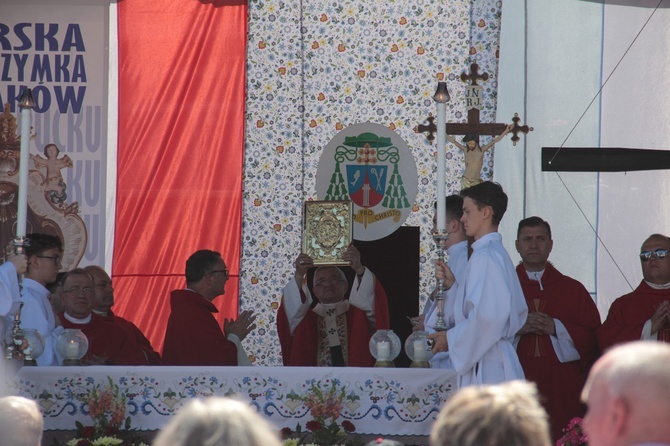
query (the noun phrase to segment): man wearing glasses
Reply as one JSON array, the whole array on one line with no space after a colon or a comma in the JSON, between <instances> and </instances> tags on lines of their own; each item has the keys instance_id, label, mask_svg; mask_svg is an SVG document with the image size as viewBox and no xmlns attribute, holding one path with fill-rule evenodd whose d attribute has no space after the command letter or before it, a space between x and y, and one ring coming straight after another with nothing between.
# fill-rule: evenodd
<instances>
[{"instance_id":1,"label":"man wearing glasses","mask_svg":"<svg viewBox=\"0 0 670 446\"><path fill-rule=\"evenodd\" d=\"M170 300L171 310L167 325L162 357L164 365L229 366L243 365L248 366L252 365L240 343L256 327L254 323L255 317L252 311L243 311L237 320L225 320L222 329L213 314L219 311L212 302L216 297L224 294L229 274L220 253L209 250L200 250L191 255L186 262L185 274L187 288L172 291Z\"/></svg>"},{"instance_id":2,"label":"man wearing glasses","mask_svg":"<svg viewBox=\"0 0 670 446\"><path fill-rule=\"evenodd\" d=\"M87 365L150 365L141 346L120 326L106 320L101 316L92 312L94 304L95 291L94 280L90 273L81 268L75 268L64 275L61 281L61 294L64 307L64 311L60 316L64 328L71 329L79 329L88 337L89 346L88 351L81 361Z\"/></svg>"},{"instance_id":3,"label":"man wearing glasses","mask_svg":"<svg viewBox=\"0 0 670 446\"><path fill-rule=\"evenodd\" d=\"M325 266L318 268L314 274L313 287L313 297L307 285L306 276L309 269L314 267L313 258L301 252L295 262L296 272L284 289L281 303L277 315L277 330L282 350L282 357L284 366L345 366L372 367L376 361L369 352L370 337L376 330L389 328L388 306L385 293L371 271L361 264L360 252L351 244L342 255L343 260L348 261L356 275L348 300L346 296L349 285L344 272L336 266ZM313 307L314 297L317 303Z\"/></svg>"},{"instance_id":4,"label":"man wearing glasses","mask_svg":"<svg viewBox=\"0 0 670 446\"><path fill-rule=\"evenodd\" d=\"M55 350L55 338L59 332L55 332L56 328L60 323L56 317L48 298L50 294L46 287L47 283L54 282L61 267L62 251L62 242L58 237L46 234L33 233L27 235L28 244L25 249L28 262L28 266L22 282L22 292L21 299L24 304L20 317L22 329L35 329L42 335L45 345L44 351L36 360L38 366L47 366L56 365Z\"/></svg>"},{"instance_id":5,"label":"man wearing glasses","mask_svg":"<svg viewBox=\"0 0 670 446\"><path fill-rule=\"evenodd\" d=\"M653 234L642 244L640 258L643 275L643 280L634 291L615 300L610 308L607 318L597 333L598 341L602 351L615 344L636 340L656 340L664 342L670 342L670 259L667 254L670 249L670 240L667 236L659 234Z\"/></svg>"}]
</instances>

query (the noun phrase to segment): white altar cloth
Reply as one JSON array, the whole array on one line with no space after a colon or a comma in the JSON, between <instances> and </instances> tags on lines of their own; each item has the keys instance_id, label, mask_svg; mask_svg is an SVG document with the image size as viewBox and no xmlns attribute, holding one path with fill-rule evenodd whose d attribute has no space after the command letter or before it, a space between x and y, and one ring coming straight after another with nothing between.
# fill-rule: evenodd
<instances>
[{"instance_id":1,"label":"white altar cloth","mask_svg":"<svg viewBox=\"0 0 670 446\"><path fill-rule=\"evenodd\" d=\"M111 379L127 397L127 413L131 418L131 427L143 431L159 430L191 398L213 396L233 396L247 401L280 428L295 429L298 422L304 428L306 422L312 419L301 398L309 394L315 386L325 391L334 385L345 394L343 409L338 422L349 420L355 425L355 434L394 436L427 436L443 402L449 398L456 386L455 373L441 369L281 367L128 367L90 366L86 367L23 367L10 383L10 391L36 400L43 410L46 430L74 430L76 420L85 425L91 425L86 398L92 390L107 387Z\"/></svg>"}]
</instances>

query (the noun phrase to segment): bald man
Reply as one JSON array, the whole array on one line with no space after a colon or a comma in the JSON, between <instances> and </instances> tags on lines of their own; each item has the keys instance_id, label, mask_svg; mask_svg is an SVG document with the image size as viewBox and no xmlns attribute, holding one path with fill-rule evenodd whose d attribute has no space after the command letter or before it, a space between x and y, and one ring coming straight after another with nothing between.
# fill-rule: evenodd
<instances>
[{"instance_id":1,"label":"bald man","mask_svg":"<svg viewBox=\"0 0 670 446\"><path fill-rule=\"evenodd\" d=\"M154 350L150 342L138 327L132 322L115 314L111 309L115 302L114 289L112 280L102 267L90 265L84 268L94 279L95 293L93 300L94 306L92 311L101 316L106 320L116 324L123 328L142 349L150 365L161 365L161 360L159 353Z\"/></svg>"},{"instance_id":2,"label":"bald man","mask_svg":"<svg viewBox=\"0 0 670 446\"><path fill-rule=\"evenodd\" d=\"M38 405L35 401L19 396L5 396L0 399L0 432L2 432L2 439L0 442L3 446L40 446L43 434L44 423L42 413Z\"/></svg>"},{"instance_id":3,"label":"bald man","mask_svg":"<svg viewBox=\"0 0 670 446\"><path fill-rule=\"evenodd\" d=\"M592 368L582 394L582 399L589 406L584 422L584 427L589 439L589 446L626 446L631 445L670 446L670 367L670 345L664 343L645 341L636 341L615 347L599 359Z\"/></svg>"},{"instance_id":4,"label":"bald man","mask_svg":"<svg viewBox=\"0 0 670 446\"><path fill-rule=\"evenodd\" d=\"M670 342L670 258L668 254L670 247L670 238L661 234L653 234L646 239L642 245L639 256L643 275L643 279L634 291L615 300L610 308L608 315L604 323L596 332L601 351L605 351L609 347L619 343L637 340L655 340L665 342Z\"/></svg>"}]
</instances>

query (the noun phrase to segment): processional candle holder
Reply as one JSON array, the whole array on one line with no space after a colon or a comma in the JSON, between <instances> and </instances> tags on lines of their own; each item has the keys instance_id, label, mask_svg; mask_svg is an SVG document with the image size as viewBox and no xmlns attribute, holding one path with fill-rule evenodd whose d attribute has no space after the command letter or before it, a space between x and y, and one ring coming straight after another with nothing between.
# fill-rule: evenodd
<instances>
[{"instance_id":1,"label":"processional candle holder","mask_svg":"<svg viewBox=\"0 0 670 446\"><path fill-rule=\"evenodd\" d=\"M399 354L401 350L401 342L398 336L391 330L378 330L370 339L369 344L369 348L372 355L376 360L374 367L395 367L394 360Z\"/></svg>"},{"instance_id":2,"label":"processional candle holder","mask_svg":"<svg viewBox=\"0 0 670 446\"><path fill-rule=\"evenodd\" d=\"M430 368L431 366L429 361L433 356L432 349L428 342L428 337L427 339L428 332L424 331L415 331L409 336L408 336L405 342L405 352L412 362L411 363L410 368Z\"/></svg>"},{"instance_id":3,"label":"processional candle holder","mask_svg":"<svg viewBox=\"0 0 670 446\"><path fill-rule=\"evenodd\" d=\"M444 318L444 305L446 288L445 287L445 278L437 279L437 293L435 297L437 308L437 317L435 325L432 328L437 331L444 331L448 329L448 327ZM445 263L445 257L446 243L449 237L449 233L445 230L438 230L433 233L433 239L438 249L437 256L439 261Z\"/></svg>"},{"instance_id":4,"label":"processional candle holder","mask_svg":"<svg viewBox=\"0 0 670 446\"><path fill-rule=\"evenodd\" d=\"M15 254L25 254L26 239L28 180L29 148L32 108L36 105L30 88L24 88L18 102L21 116L19 170L16 229L16 236L13 242ZM20 318L23 302L21 302L17 311L14 315L12 332L6 346L6 355L7 359L27 360L27 365L32 365L34 361L35 346L31 346L20 326ZM18 279L20 292L22 288L22 276ZM38 337L30 336L34 343L38 342Z\"/></svg>"},{"instance_id":5,"label":"processional candle holder","mask_svg":"<svg viewBox=\"0 0 670 446\"><path fill-rule=\"evenodd\" d=\"M45 346L42 335L36 329L22 329L20 326L20 316L23 303L19 303L19 309L13 318L13 325L10 336L6 343L5 350L5 359L12 360L23 361L23 366L37 366L36 359L43 353Z\"/></svg>"},{"instance_id":6,"label":"processional candle holder","mask_svg":"<svg viewBox=\"0 0 670 446\"><path fill-rule=\"evenodd\" d=\"M23 302L20 302L19 309L14 315L13 320L13 326L9 337L6 343L5 352L5 358L9 360L24 360L24 349L28 346L28 342L24 336L20 326L20 318L21 310L23 306Z\"/></svg>"},{"instance_id":7,"label":"processional candle holder","mask_svg":"<svg viewBox=\"0 0 670 446\"><path fill-rule=\"evenodd\" d=\"M438 87L433 98L437 105L437 121L436 125L437 137L437 183L436 187L437 193L436 213L437 225L436 230L433 234L433 238L438 248L438 260L444 262L446 245L449 235L446 229L446 189L445 185L446 173L446 104L450 99L446 83L442 81L438 83ZM445 290L444 279L438 279L436 300L437 308L437 320L434 329L437 331L443 331L448 328L444 319L444 292Z\"/></svg>"}]
</instances>

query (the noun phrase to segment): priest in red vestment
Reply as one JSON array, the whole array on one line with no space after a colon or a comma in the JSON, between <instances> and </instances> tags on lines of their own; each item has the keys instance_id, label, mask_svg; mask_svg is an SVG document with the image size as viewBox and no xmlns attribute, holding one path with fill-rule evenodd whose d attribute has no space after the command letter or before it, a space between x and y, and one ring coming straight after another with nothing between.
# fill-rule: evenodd
<instances>
[{"instance_id":1,"label":"priest in red vestment","mask_svg":"<svg viewBox=\"0 0 670 446\"><path fill-rule=\"evenodd\" d=\"M526 323L519 333L520 337L517 347L517 353L527 379L536 383L543 403L549 415L552 435L554 441L561 437L562 431L573 417L583 417L586 408L580 403L580 394L590 367L598 355L596 330L600 325L600 316L593 299L581 283L559 272L548 260L553 244L549 223L538 217L529 217L519 222L516 244L516 248L523 261L516 269L528 307L529 314Z\"/></svg>"},{"instance_id":2,"label":"priest in red vestment","mask_svg":"<svg viewBox=\"0 0 670 446\"><path fill-rule=\"evenodd\" d=\"M224 294L229 274L220 253L209 250L200 250L191 255L186 263L185 273L187 289L172 291L170 300L171 310L166 330L162 357L164 365L225 366L252 365L240 342L256 327L254 323L255 317L252 311L243 311L237 320L225 320L223 330L213 315L219 311L212 302L216 297Z\"/></svg>"},{"instance_id":3,"label":"priest in red vestment","mask_svg":"<svg viewBox=\"0 0 670 446\"><path fill-rule=\"evenodd\" d=\"M349 261L356 275L349 298L345 300L348 283L343 271L337 267L321 267L315 271L313 284L314 296L318 303L312 308L314 300L305 280L306 272L314 266L312 258L302 252L295 261L296 272L284 289L282 301L277 314L277 329L282 350L283 363L287 366L347 366L370 367L376 363L369 350L369 340L378 329L389 329L388 305L385 292L372 272L361 264L359 251L351 244L343 253L343 259Z\"/></svg>"},{"instance_id":4,"label":"priest in red vestment","mask_svg":"<svg viewBox=\"0 0 670 446\"><path fill-rule=\"evenodd\" d=\"M613 345L635 340L652 340L670 342L670 259L667 254L670 249L670 240L667 236L659 234L653 234L642 244L640 258L643 275L643 279L637 288L632 292L616 299L610 307L607 318L597 333L599 345L603 351Z\"/></svg>"},{"instance_id":5,"label":"priest in red vestment","mask_svg":"<svg viewBox=\"0 0 670 446\"><path fill-rule=\"evenodd\" d=\"M150 342L136 325L131 321L114 314L112 307L115 302L112 281L108 274L102 268L98 266L91 265L84 268L94 279L95 292L93 312L108 321L116 324L125 330L142 349L150 365L160 365L161 361L159 353L154 350Z\"/></svg>"},{"instance_id":6,"label":"priest in red vestment","mask_svg":"<svg viewBox=\"0 0 670 446\"><path fill-rule=\"evenodd\" d=\"M83 269L77 268L67 273L62 280L62 289L61 293L64 306L64 311L60 316L63 328L79 329L87 336L89 345L87 353L82 359L83 363L91 365L150 365L142 349L124 329L92 312L94 292L94 281L90 274Z\"/></svg>"}]
</instances>

